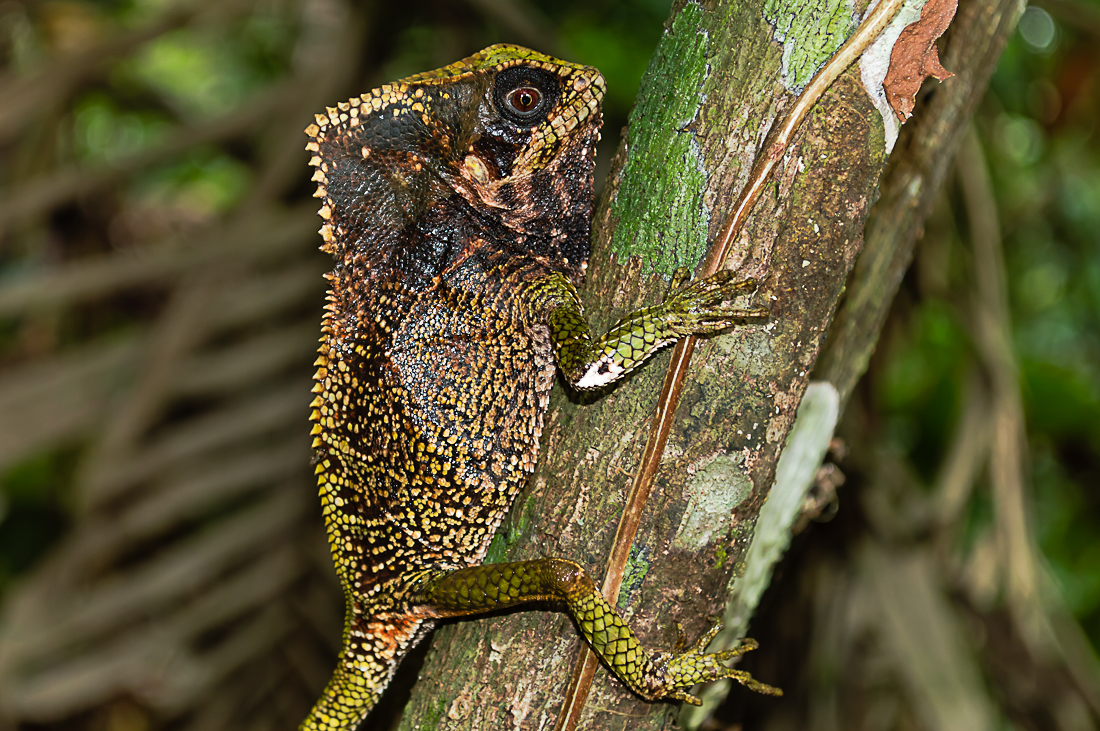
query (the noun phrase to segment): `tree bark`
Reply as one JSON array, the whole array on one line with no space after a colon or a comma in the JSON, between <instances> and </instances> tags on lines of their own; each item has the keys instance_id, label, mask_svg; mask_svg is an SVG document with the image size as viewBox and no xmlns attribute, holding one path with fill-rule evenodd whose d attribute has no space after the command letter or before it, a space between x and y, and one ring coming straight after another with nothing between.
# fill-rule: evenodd
<instances>
[{"instance_id":1,"label":"tree bark","mask_svg":"<svg viewBox=\"0 0 1100 731\"><path fill-rule=\"evenodd\" d=\"M676 646L676 621L692 641L743 591L739 581L760 512L776 475L776 464L862 243L864 224L887 158L883 118L864 89L858 64L841 76L807 118L728 258L727 267L761 280L754 301L772 308L768 321L747 324L698 344L659 475L647 505L617 604L648 649L667 650ZM857 25L844 3L753 7L743 3L698 4L676 3L642 85L624 145L618 151L594 224L594 248L584 295L593 327L603 329L629 311L662 299L674 268L697 265L726 216L773 124L801 88ZM665 353L610 392L590 398L556 388L543 435L540 465L490 549L490 562L558 555L578 561L599 581L648 429L669 357ZM449 624L437 633L403 718L402 729L552 729L581 644L568 616L551 606ZM982 53L956 55L955 77L938 94L962 94L965 100L939 123L955 131L963 126L1001 48L1005 29L996 16L1011 4L972 0L961 13L970 25L952 36L951 49L982 37ZM597 673L580 728L591 729L668 729L677 706L642 702L602 668ZM877 329L829 363L828 378L849 392L877 335ZM918 231L927 206L905 217L906 231ZM953 152L953 147L931 155L941 167ZM938 186L942 173L926 183Z\"/></svg>"}]
</instances>

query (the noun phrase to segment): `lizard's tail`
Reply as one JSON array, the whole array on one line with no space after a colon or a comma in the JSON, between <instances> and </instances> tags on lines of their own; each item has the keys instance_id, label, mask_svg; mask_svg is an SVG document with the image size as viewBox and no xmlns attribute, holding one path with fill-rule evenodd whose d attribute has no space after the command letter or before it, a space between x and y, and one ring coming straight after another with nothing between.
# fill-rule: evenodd
<instances>
[{"instance_id":1,"label":"lizard's tail","mask_svg":"<svg viewBox=\"0 0 1100 731\"><path fill-rule=\"evenodd\" d=\"M404 613L391 613L366 615L362 607L354 602L350 602L347 608L341 657L332 677L308 716L299 727L299 731L355 731L373 707L391 680L399 662L413 645L420 641L431 627L431 623Z\"/></svg>"},{"instance_id":2,"label":"lizard's tail","mask_svg":"<svg viewBox=\"0 0 1100 731\"><path fill-rule=\"evenodd\" d=\"M354 731L377 701L381 689L370 687L369 678L363 674L347 667L346 658L342 659L320 698L314 706L308 716L299 726L299 731Z\"/></svg>"}]
</instances>

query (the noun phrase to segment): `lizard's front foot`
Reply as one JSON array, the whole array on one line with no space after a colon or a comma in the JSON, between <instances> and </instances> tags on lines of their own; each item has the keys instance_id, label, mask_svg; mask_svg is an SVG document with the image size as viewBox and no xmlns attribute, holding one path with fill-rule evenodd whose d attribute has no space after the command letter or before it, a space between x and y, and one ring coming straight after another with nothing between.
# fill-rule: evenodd
<instances>
[{"instance_id":1,"label":"lizard's front foot","mask_svg":"<svg viewBox=\"0 0 1100 731\"><path fill-rule=\"evenodd\" d=\"M732 305L732 300L757 288L757 280L753 278L737 281L733 271L723 270L671 294L662 305L669 327L680 336L710 334L731 326L736 319L762 317L769 313L765 307L737 308Z\"/></svg>"},{"instance_id":2,"label":"lizard's front foot","mask_svg":"<svg viewBox=\"0 0 1100 731\"><path fill-rule=\"evenodd\" d=\"M749 638L743 639L738 647L717 653L706 653L705 649L723 627L719 622L709 630L692 648L680 654L672 653L658 653L653 659L654 676L647 685L652 695L649 700L663 699L683 701L695 705L700 705L701 701L684 690L697 684L723 678L730 678L759 693L776 696L782 696L782 690L757 681L748 672L729 668L725 663L758 647L756 641Z\"/></svg>"}]
</instances>

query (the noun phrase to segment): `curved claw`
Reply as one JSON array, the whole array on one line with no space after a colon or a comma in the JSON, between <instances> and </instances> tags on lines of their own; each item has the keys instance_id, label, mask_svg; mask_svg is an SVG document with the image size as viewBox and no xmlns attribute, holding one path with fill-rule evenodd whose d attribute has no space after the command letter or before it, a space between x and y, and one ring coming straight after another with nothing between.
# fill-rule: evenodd
<instances>
[{"instance_id":1,"label":"curved claw","mask_svg":"<svg viewBox=\"0 0 1100 731\"><path fill-rule=\"evenodd\" d=\"M702 701L697 697L690 694L685 691L677 689L666 696L666 699L679 701L698 706L702 706Z\"/></svg>"},{"instance_id":2,"label":"curved claw","mask_svg":"<svg viewBox=\"0 0 1100 731\"><path fill-rule=\"evenodd\" d=\"M721 657L722 662L739 657L752 650L758 649L759 643L751 638L743 638L738 647L729 649L716 654Z\"/></svg>"}]
</instances>

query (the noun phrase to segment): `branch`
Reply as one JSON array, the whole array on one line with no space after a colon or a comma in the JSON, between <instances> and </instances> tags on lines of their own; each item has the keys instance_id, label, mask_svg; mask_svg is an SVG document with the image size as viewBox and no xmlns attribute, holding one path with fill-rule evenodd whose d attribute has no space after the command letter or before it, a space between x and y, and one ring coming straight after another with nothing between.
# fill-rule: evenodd
<instances>
[{"instance_id":1,"label":"branch","mask_svg":"<svg viewBox=\"0 0 1100 731\"><path fill-rule=\"evenodd\" d=\"M734 238L741 230L777 164L787 152L794 135L811 109L842 72L846 70L878 36L902 6L902 0L887 0L876 7L803 91L772 134L763 154L757 161L738 199L709 252L697 276L705 279L720 270L725 262ZM620 589L635 536L666 446L697 339L693 336L677 342L674 347L640 465L630 490L608 562L602 592L607 601L614 602ZM575 731L599 661L587 646L581 651L557 726L557 731Z\"/></svg>"}]
</instances>

